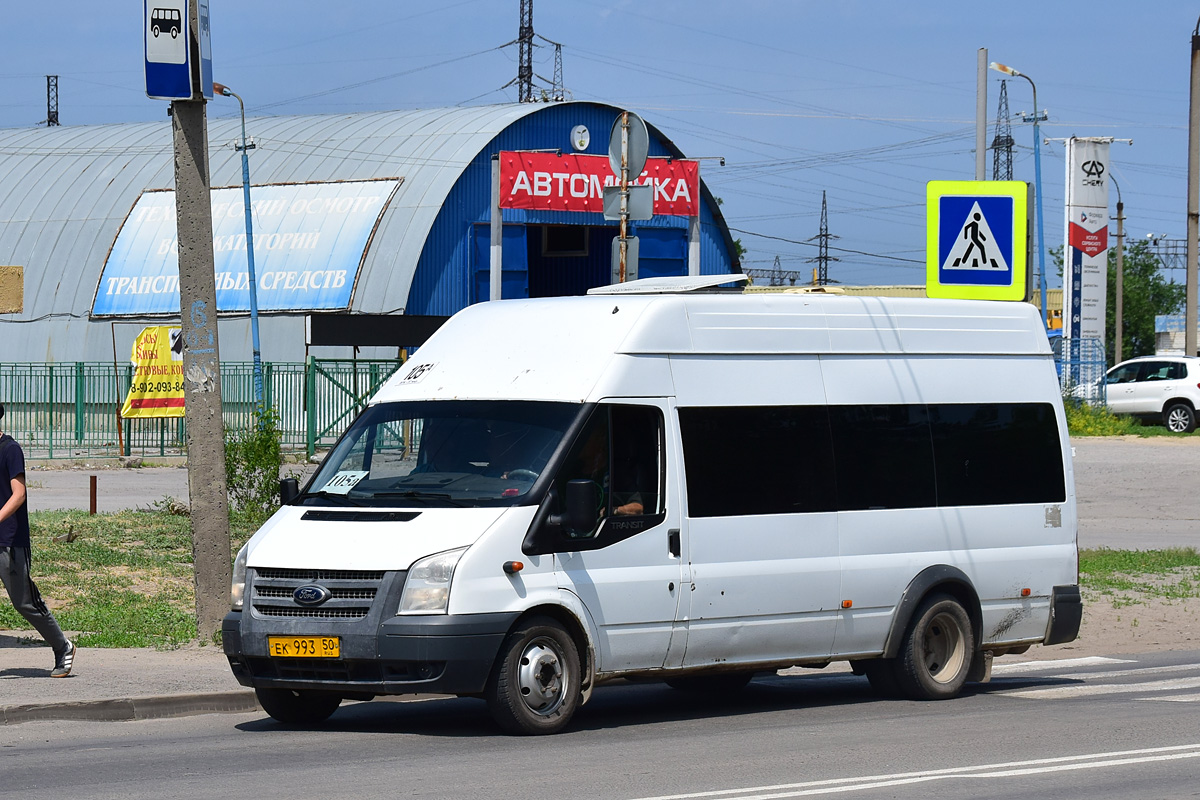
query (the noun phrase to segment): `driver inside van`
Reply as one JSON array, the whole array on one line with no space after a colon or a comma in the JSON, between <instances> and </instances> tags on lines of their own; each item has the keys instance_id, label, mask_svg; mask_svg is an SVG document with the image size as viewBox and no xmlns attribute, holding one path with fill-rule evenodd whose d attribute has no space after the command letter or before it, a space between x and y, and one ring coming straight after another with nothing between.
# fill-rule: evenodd
<instances>
[{"instance_id":1,"label":"driver inside van","mask_svg":"<svg viewBox=\"0 0 1200 800\"><path fill-rule=\"evenodd\" d=\"M639 515L644 513L644 504L637 477L639 471L633 463L618 471L618 479L624 476L625 480L619 480L617 486L610 486L610 465L607 430L606 426L597 425L592 428L579 453L575 468L570 472L573 478L585 477L601 488L600 516L606 515L608 495L612 492L613 514L618 515Z\"/></svg>"}]
</instances>

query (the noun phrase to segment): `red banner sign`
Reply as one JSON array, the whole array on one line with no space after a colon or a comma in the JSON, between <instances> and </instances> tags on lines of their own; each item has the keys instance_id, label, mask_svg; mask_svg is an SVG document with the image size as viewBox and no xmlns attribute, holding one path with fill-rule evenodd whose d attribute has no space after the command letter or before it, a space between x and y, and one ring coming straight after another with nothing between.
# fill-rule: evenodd
<instances>
[{"instance_id":1,"label":"red banner sign","mask_svg":"<svg viewBox=\"0 0 1200 800\"><path fill-rule=\"evenodd\" d=\"M1096 231L1090 231L1071 221L1069 225L1069 242L1071 246L1084 252L1089 256L1096 256L1104 252L1107 248L1107 227L1103 227Z\"/></svg>"},{"instance_id":2,"label":"red banner sign","mask_svg":"<svg viewBox=\"0 0 1200 800\"><path fill-rule=\"evenodd\" d=\"M619 178L613 174L607 157L594 155L506 152L500 152L500 207L505 208L603 213L603 186L619 185ZM642 173L633 180L635 184L652 186L654 193L653 214L695 216L699 213L699 189L698 164L694 161L660 158L649 158Z\"/></svg>"}]
</instances>

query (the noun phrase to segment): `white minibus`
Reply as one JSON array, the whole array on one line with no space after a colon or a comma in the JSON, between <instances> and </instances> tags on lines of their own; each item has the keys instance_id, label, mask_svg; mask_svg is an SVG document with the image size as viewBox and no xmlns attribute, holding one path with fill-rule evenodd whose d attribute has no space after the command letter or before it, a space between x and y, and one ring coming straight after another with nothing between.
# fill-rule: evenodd
<instances>
[{"instance_id":1,"label":"white minibus","mask_svg":"<svg viewBox=\"0 0 1200 800\"><path fill-rule=\"evenodd\" d=\"M558 732L604 680L656 679L683 690L733 691L765 671L846 661L881 694L924 699L954 698L967 681L987 681L993 656L1074 640L1080 626L1076 506L1069 440L1052 353L1034 307L1023 303L704 291L722 277L635 281L577 297L486 302L455 314L379 391L324 459L303 490L285 480L282 507L238 552L222 643L235 675L278 721L315 724L333 714L343 700L419 692L481 697L502 729L527 735Z\"/></svg>"}]
</instances>

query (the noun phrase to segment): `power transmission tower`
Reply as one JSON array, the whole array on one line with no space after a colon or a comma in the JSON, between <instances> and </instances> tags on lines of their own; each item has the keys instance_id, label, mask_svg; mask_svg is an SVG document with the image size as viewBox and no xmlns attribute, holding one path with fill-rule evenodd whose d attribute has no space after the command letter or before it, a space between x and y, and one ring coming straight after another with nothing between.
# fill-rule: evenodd
<instances>
[{"instance_id":1,"label":"power transmission tower","mask_svg":"<svg viewBox=\"0 0 1200 800\"><path fill-rule=\"evenodd\" d=\"M562 67L562 45L558 43L554 43L555 51L554 72L553 81L552 96L555 101L563 101L565 98L565 90L563 82Z\"/></svg>"},{"instance_id":2,"label":"power transmission tower","mask_svg":"<svg viewBox=\"0 0 1200 800\"><path fill-rule=\"evenodd\" d=\"M1006 81L1001 81L998 110L995 127L995 134L991 147L993 151L993 180L1001 180L1008 181L1012 180L1012 153L1014 144L1009 119L1009 109L1006 85Z\"/></svg>"},{"instance_id":3,"label":"power transmission tower","mask_svg":"<svg viewBox=\"0 0 1200 800\"><path fill-rule=\"evenodd\" d=\"M809 264L814 262L818 264L818 272L816 285L824 286L829 284L828 265L830 261L840 261L839 257L830 257L828 251L829 240L841 238L828 233L826 194L823 190L820 230L818 235L806 241L818 241L818 256L808 260Z\"/></svg>"},{"instance_id":4,"label":"power transmission tower","mask_svg":"<svg viewBox=\"0 0 1200 800\"><path fill-rule=\"evenodd\" d=\"M788 285L795 285L798 275L796 271L783 269L781 263L781 257L777 255L774 260L773 266L769 269L744 269L743 272L753 278L767 278L769 286L783 286L786 279Z\"/></svg>"},{"instance_id":5,"label":"power transmission tower","mask_svg":"<svg viewBox=\"0 0 1200 800\"><path fill-rule=\"evenodd\" d=\"M532 83L533 79L532 53L534 32L533 27L533 0L521 0L520 9L520 21L518 37L519 56L517 81L518 85L519 102L525 103L533 101Z\"/></svg>"},{"instance_id":6,"label":"power transmission tower","mask_svg":"<svg viewBox=\"0 0 1200 800\"><path fill-rule=\"evenodd\" d=\"M47 114L46 123L47 127L59 126L58 93L58 75L46 75L47 83Z\"/></svg>"}]
</instances>

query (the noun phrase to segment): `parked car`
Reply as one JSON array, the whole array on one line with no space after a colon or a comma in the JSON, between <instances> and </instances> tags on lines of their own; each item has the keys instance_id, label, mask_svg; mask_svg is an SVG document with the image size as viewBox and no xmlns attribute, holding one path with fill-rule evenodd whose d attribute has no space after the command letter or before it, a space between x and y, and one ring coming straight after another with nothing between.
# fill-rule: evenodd
<instances>
[{"instance_id":1,"label":"parked car","mask_svg":"<svg viewBox=\"0 0 1200 800\"><path fill-rule=\"evenodd\" d=\"M1196 411L1200 406L1200 358L1189 356L1146 356L1125 361L1112 367L1106 374L1108 408L1113 412L1161 422L1172 432L1192 432L1196 426Z\"/></svg>"}]
</instances>

